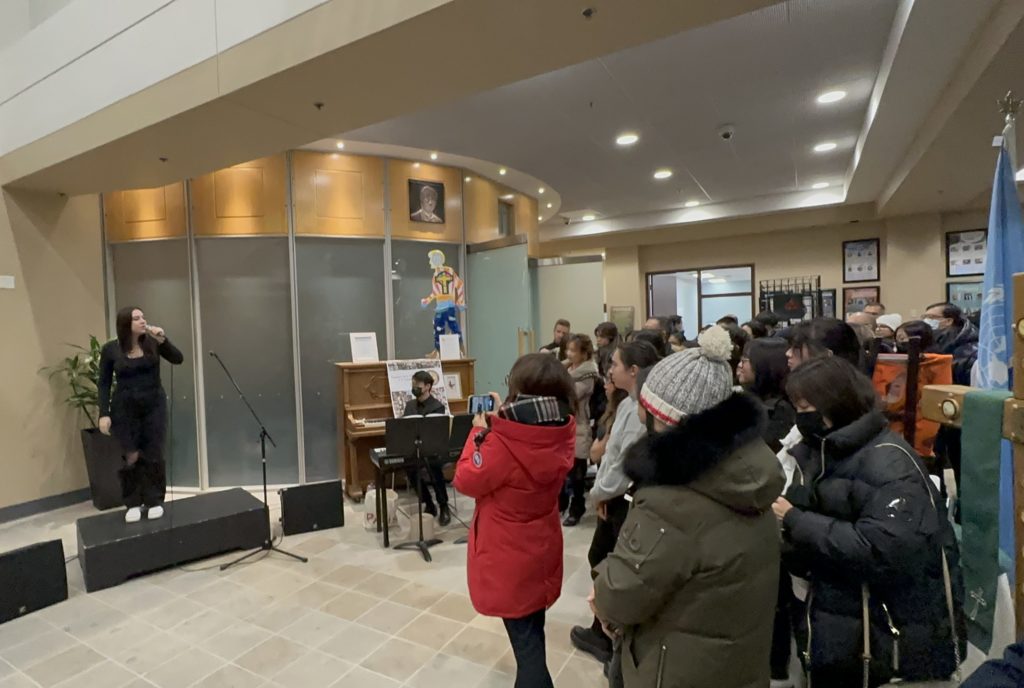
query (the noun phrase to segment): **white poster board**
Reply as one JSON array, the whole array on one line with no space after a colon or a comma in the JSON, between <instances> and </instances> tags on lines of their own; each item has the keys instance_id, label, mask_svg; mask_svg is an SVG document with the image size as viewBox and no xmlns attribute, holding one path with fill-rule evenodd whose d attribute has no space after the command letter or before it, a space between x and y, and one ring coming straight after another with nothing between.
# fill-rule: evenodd
<instances>
[{"instance_id":1,"label":"white poster board","mask_svg":"<svg viewBox=\"0 0 1024 688\"><path fill-rule=\"evenodd\" d=\"M405 360L387 361L388 381L393 411L396 418L402 417L407 403L413 399L412 388L412 376L419 371L427 371L433 379L432 396L441 401L445 409L445 413L450 415L450 411L446 391L441 364L439 359L416 359L414 360Z\"/></svg>"},{"instance_id":2,"label":"white poster board","mask_svg":"<svg viewBox=\"0 0 1024 688\"><path fill-rule=\"evenodd\" d=\"M350 335L350 344L352 355L352 361L356 363L367 362L379 362L379 356L376 336L376 332L352 332Z\"/></svg>"},{"instance_id":3,"label":"white poster board","mask_svg":"<svg viewBox=\"0 0 1024 688\"><path fill-rule=\"evenodd\" d=\"M440 344L439 356L441 360L456 360L461 359L460 336L455 334L444 334L439 336Z\"/></svg>"}]
</instances>

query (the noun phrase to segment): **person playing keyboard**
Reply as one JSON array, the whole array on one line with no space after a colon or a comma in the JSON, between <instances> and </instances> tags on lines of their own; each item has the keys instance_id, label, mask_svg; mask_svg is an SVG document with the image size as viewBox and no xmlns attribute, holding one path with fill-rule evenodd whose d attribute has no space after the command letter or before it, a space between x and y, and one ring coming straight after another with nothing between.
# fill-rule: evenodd
<instances>
[{"instance_id":1,"label":"person playing keyboard","mask_svg":"<svg viewBox=\"0 0 1024 688\"><path fill-rule=\"evenodd\" d=\"M437 457L427 457L436 462L429 462L429 474L420 484L420 497L424 505L424 511L432 516L437 516L439 524L443 527L450 523L451 518L445 481L440 463L436 463ZM430 373L421 370L412 375L412 393L414 397L407 403L402 417L446 414L445 405L432 395L434 380ZM417 468L408 468L407 473L410 484L415 484ZM437 501L436 507L430 494L429 487L433 483Z\"/></svg>"}]
</instances>

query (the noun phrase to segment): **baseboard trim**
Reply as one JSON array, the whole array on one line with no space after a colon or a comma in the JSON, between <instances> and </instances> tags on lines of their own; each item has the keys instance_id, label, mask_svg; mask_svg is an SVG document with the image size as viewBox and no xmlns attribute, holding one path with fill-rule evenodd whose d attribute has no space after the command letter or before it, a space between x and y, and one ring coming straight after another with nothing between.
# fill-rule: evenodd
<instances>
[{"instance_id":1,"label":"baseboard trim","mask_svg":"<svg viewBox=\"0 0 1024 688\"><path fill-rule=\"evenodd\" d=\"M82 489L9 506L0 508L0 524L36 515L86 501L90 500L90 489L87 487Z\"/></svg>"}]
</instances>

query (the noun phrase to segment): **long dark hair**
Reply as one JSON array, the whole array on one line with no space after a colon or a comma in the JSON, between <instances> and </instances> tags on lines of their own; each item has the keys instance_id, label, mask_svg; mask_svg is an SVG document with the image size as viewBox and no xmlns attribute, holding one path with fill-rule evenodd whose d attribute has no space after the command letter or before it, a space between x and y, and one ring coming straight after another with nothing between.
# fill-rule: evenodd
<instances>
[{"instance_id":1,"label":"long dark hair","mask_svg":"<svg viewBox=\"0 0 1024 688\"><path fill-rule=\"evenodd\" d=\"M754 381L748 388L751 393L763 400L785 397L785 382L789 371L786 353L789 346L788 342L781 338L764 337L753 340L746 345L744 353L754 373Z\"/></svg>"},{"instance_id":2,"label":"long dark hair","mask_svg":"<svg viewBox=\"0 0 1024 688\"><path fill-rule=\"evenodd\" d=\"M830 352L835 356L846 360L859 369L862 365L862 346L854 330L849 324L834 318L819 317L800 323L794 328L790 343L792 348L801 352L805 346L813 357L823 356Z\"/></svg>"},{"instance_id":3,"label":"long dark hair","mask_svg":"<svg viewBox=\"0 0 1024 688\"><path fill-rule=\"evenodd\" d=\"M127 356L133 348L132 333L133 314L135 310L142 310L136 306L127 306L117 311L115 322L117 339L123 355ZM145 333L139 340L139 344L144 356L155 356L157 352L156 343Z\"/></svg>"},{"instance_id":4,"label":"long dark hair","mask_svg":"<svg viewBox=\"0 0 1024 688\"><path fill-rule=\"evenodd\" d=\"M552 397L564 402L576 413L576 399L574 383L564 365L548 353L531 353L520 357L513 365L509 374L509 399L513 400L521 394Z\"/></svg>"},{"instance_id":5,"label":"long dark hair","mask_svg":"<svg viewBox=\"0 0 1024 688\"><path fill-rule=\"evenodd\" d=\"M655 346L648 341L640 339L635 340L618 346L621 361L628 368L635 366L641 369L652 366L659 361L661 357Z\"/></svg>"},{"instance_id":6,"label":"long dark hair","mask_svg":"<svg viewBox=\"0 0 1024 688\"><path fill-rule=\"evenodd\" d=\"M794 403L805 402L815 407L823 416L831 421L834 429L846 427L857 419L878 409L880 402L871 381L852 364L846 360L837 356L817 358L801 365L790 374L787 384L787 392Z\"/></svg>"}]
</instances>

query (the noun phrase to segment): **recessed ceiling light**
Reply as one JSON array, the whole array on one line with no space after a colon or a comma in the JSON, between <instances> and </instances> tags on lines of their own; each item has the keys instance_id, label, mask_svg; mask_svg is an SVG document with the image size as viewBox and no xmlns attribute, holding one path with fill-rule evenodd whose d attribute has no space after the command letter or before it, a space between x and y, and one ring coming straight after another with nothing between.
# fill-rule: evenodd
<instances>
[{"instance_id":1,"label":"recessed ceiling light","mask_svg":"<svg viewBox=\"0 0 1024 688\"><path fill-rule=\"evenodd\" d=\"M831 185L827 182L817 182L819 183L814 183L811 188L817 190L828 188Z\"/></svg>"},{"instance_id":2,"label":"recessed ceiling light","mask_svg":"<svg viewBox=\"0 0 1024 688\"><path fill-rule=\"evenodd\" d=\"M822 153L831 151L837 149L837 144L834 142L823 142L814 146L813 150L818 153Z\"/></svg>"},{"instance_id":3,"label":"recessed ceiling light","mask_svg":"<svg viewBox=\"0 0 1024 688\"><path fill-rule=\"evenodd\" d=\"M701 276L701 278L707 280L715 278L715 274L708 272L703 272Z\"/></svg>"},{"instance_id":4,"label":"recessed ceiling light","mask_svg":"<svg viewBox=\"0 0 1024 688\"><path fill-rule=\"evenodd\" d=\"M508 194L503 195L500 197L504 200L512 200L515 196L510 193Z\"/></svg>"},{"instance_id":5,"label":"recessed ceiling light","mask_svg":"<svg viewBox=\"0 0 1024 688\"><path fill-rule=\"evenodd\" d=\"M500 176L501 175L503 176L507 174L507 169L505 168L500 168L498 172Z\"/></svg>"},{"instance_id":6,"label":"recessed ceiling light","mask_svg":"<svg viewBox=\"0 0 1024 688\"><path fill-rule=\"evenodd\" d=\"M673 174L672 170L667 168L662 168L655 171L653 175L655 179L661 180L670 178Z\"/></svg>"},{"instance_id":7,"label":"recessed ceiling light","mask_svg":"<svg viewBox=\"0 0 1024 688\"><path fill-rule=\"evenodd\" d=\"M685 207L688 208L692 208L697 207L700 205L700 201L692 200L685 203Z\"/></svg>"},{"instance_id":8,"label":"recessed ceiling light","mask_svg":"<svg viewBox=\"0 0 1024 688\"><path fill-rule=\"evenodd\" d=\"M553 207L553 203L549 202L546 207L549 208L549 209Z\"/></svg>"},{"instance_id":9,"label":"recessed ceiling light","mask_svg":"<svg viewBox=\"0 0 1024 688\"><path fill-rule=\"evenodd\" d=\"M616 139L616 144L620 146L629 146L635 144L639 140L639 136L633 132L626 132L619 135Z\"/></svg>"},{"instance_id":10,"label":"recessed ceiling light","mask_svg":"<svg viewBox=\"0 0 1024 688\"><path fill-rule=\"evenodd\" d=\"M542 221L543 220L542 216L538 216L538 221Z\"/></svg>"},{"instance_id":11,"label":"recessed ceiling light","mask_svg":"<svg viewBox=\"0 0 1024 688\"><path fill-rule=\"evenodd\" d=\"M470 176L466 176L464 179L465 182L471 182L471 180L472 180Z\"/></svg>"},{"instance_id":12,"label":"recessed ceiling light","mask_svg":"<svg viewBox=\"0 0 1024 688\"><path fill-rule=\"evenodd\" d=\"M722 283L726 283L727 280L723 278L713 278L708 280L711 283L721 284Z\"/></svg>"},{"instance_id":13,"label":"recessed ceiling light","mask_svg":"<svg viewBox=\"0 0 1024 688\"><path fill-rule=\"evenodd\" d=\"M846 91L840 90L834 90L832 91L828 91L821 94L817 97L817 102L821 104L831 104L843 100L847 95Z\"/></svg>"},{"instance_id":14,"label":"recessed ceiling light","mask_svg":"<svg viewBox=\"0 0 1024 688\"><path fill-rule=\"evenodd\" d=\"M418 168L420 167L420 163L418 162L414 162L412 166L414 167L412 168Z\"/></svg>"},{"instance_id":15,"label":"recessed ceiling light","mask_svg":"<svg viewBox=\"0 0 1024 688\"><path fill-rule=\"evenodd\" d=\"M546 189L543 187L539 187L538 189L538 193L540 194L544 194Z\"/></svg>"},{"instance_id":16,"label":"recessed ceiling light","mask_svg":"<svg viewBox=\"0 0 1024 688\"><path fill-rule=\"evenodd\" d=\"M586 222L592 221L595 220L595 216L591 214L586 214L588 215L583 215L581 219Z\"/></svg>"},{"instance_id":17,"label":"recessed ceiling light","mask_svg":"<svg viewBox=\"0 0 1024 688\"><path fill-rule=\"evenodd\" d=\"M438 158L438 153L436 152L431 152L429 157L430 157L431 160L437 160Z\"/></svg>"},{"instance_id":18,"label":"recessed ceiling light","mask_svg":"<svg viewBox=\"0 0 1024 688\"><path fill-rule=\"evenodd\" d=\"M335 145L337 149L344 149L345 145L343 141L337 141Z\"/></svg>"}]
</instances>

